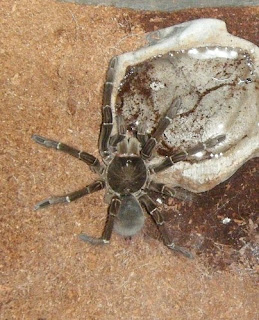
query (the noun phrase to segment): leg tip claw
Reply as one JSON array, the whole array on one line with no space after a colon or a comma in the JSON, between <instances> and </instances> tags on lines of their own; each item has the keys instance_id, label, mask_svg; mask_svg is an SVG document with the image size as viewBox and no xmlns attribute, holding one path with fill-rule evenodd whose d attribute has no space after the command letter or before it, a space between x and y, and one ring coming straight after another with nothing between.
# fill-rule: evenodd
<instances>
[{"instance_id":1,"label":"leg tip claw","mask_svg":"<svg viewBox=\"0 0 259 320\"><path fill-rule=\"evenodd\" d=\"M47 200L44 200L38 203L34 206L34 210L36 211L36 210L44 208L50 205L51 204L50 199L45 199Z\"/></svg>"},{"instance_id":2,"label":"leg tip claw","mask_svg":"<svg viewBox=\"0 0 259 320\"><path fill-rule=\"evenodd\" d=\"M42 137L38 135L34 134L33 134L31 138L32 138L32 141L33 139L36 143L43 144L44 144L45 139Z\"/></svg>"},{"instance_id":3,"label":"leg tip claw","mask_svg":"<svg viewBox=\"0 0 259 320\"><path fill-rule=\"evenodd\" d=\"M32 136L32 140L36 141L35 142L48 148L53 148L57 149L58 147L58 142L53 140L48 139L38 135L34 134Z\"/></svg>"},{"instance_id":4,"label":"leg tip claw","mask_svg":"<svg viewBox=\"0 0 259 320\"><path fill-rule=\"evenodd\" d=\"M180 253L186 257L190 259L194 259L194 258L193 254L186 249L182 247L178 246L173 243L170 245L168 245L168 248L175 251Z\"/></svg>"},{"instance_id":5,"label":"leg tip claw","mask_svg":"<svg viewBox=\"0 0 259 320\"><path fill-rule=\"evenodd\" d=\"M89 236L85 234L80 234L79 237L79 239L85 242L90 243L96 245L100 245L109 243L109 241L104 240L106 239L100 238L96 238Z\"/></svg>"}]
</instances>

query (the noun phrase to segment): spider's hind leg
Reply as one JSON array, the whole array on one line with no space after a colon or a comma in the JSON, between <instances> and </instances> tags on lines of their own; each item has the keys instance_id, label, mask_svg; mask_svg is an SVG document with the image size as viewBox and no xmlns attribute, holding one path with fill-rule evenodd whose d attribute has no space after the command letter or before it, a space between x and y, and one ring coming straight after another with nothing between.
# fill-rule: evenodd
<instances>
[{"instance_id":1,"label":"spider's hind leg","mask_svg":"<svg viewBox=\"0 0 259 320\"><path fill-rule=\"evenodd\" d=\"M105 244L109 243L111 236L113 228L114 222L114 220L118 213L120 208L121 202L121 200L116 196L114 196L111 201L108 211L108 216L102 236L99 238L92 237L85 234L80 234L79 238L85 242L87 242L93 244Z\"/></svg>"},{"instance_id":2,"label":"spider's hind leg","mask_svg":"<svg viewBox=\"0 0 259 320\"><path fill-rule=\"evenodd\" d=\"M165 222L162 214L153 200L146 194L145 194L139 198L140 203L145 206L145 207L147 211L152 217L157 226L157 227L161 234L163 239L164 244L170 249L178 252L189 258L193 259L193 255L186 249L182 247L175 244L170 238L165 227Z\"/></svg>"},{"instance_id":3,"label":"spider's hind leg","mask_svg":"<svg viewBox=\"0 0 259 320\"><path fill-rule=\"evenodd\" d=\"M106 186L105 185L104 181L98 180L83 188L74 192L60 196L49 198L42 201L35 205L35 210L41 209L47 207L47 206L56 204L61 203L69 203L78 199L84 196L100 190L104 188Z\"/></svg>"}]
</instances>

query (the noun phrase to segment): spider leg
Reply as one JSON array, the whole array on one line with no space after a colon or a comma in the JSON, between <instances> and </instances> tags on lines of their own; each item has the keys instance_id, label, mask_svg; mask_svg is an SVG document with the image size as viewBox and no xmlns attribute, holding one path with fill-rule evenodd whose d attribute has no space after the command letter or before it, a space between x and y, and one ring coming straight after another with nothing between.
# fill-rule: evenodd
<instances>
[{"instance_id":1,"label":"spider leg","mask_svg":"<svg viewBox=\"0 0 259 320\"><path fill-rule=\"evenodd\" d=\"M146 143L149 137L148 136L146 128L146 124L144 123L142 123L138 126L137 131L137 138L140 143L141 147L143 148L143 147Z\"/></svg>"},{"instance_id":2,"label":"spider leg","mask_svg":"<svg viewBox=\"0 0 259 320\"><path fill-rule=\"evenodd\" d=\"M175 118L176 115L180 105L181 105L181 100L180 98L176 98L172 103L168 110L167 111L164 117L161 118L154 133L151 136L146 142L143 147L141 151L141 157L144 159L148 159L152 156L152 152L158 142L158 140L162 135L166 129L172 122L173 118Z\"/></svg>"},{"instance_id":3,"label":"spider leg","mask_svg":"<svg viewBox=\"0 0 259 320\"><path fill-rule=\"evenodd\" d=\"M185 161L187 158L195 155L201 152L207 151L209 149L215 146L225 140L226 136L224 135L220 135L213 138L209 139L202 143L200 143L186 151L179 152L167 157L163 161L158 164L151 167L150 169L151 173L157 173L162 171L170 167L176 163L181 161Z\"/></svg>"},{"instance_id":4,"label":"spider leg","mask_svg":"<svg viewBox=\"0 0 259 320\"><path fill-rule=\"evenodd\" d=\"M126 134L126 127L124 119L122 115L118 115L116 118L117 122L118 133L111 137L110 140L110 145L114 147L116 147L119 142L120 142L125 138Z\"/></svg>"},{"instance_id":5,"label":"spider leg","mask_svg":"<svg viewBox=\"0 0 259 320\"><path fill-rule=\"evenodd\" d=\"M102 122L99 139L99 150L102 157L105 158L111 154L111 150L110 146L111 146L110 140L111 134L113 127L113 119L111 106L111 102L113 87L114 78L115 72L115 68L117 59L115 56L110 62L109 67L107 72L106 81L104 86L103 103L102 118Z\"/></svg>"},{"instance_id":6,"label":"spider leg","mask_svg":"<svg viewBox=\"0 0 259 320\"><path fill-rule=\"evenodd\" d=\"M198 196L192 192L191 192L179 187L170 187L162 183L154 182L156 181L151 180L149 185L147 189L150 190L160 193L166 196L172 197L183 201L187 201L189 202L197 200Z\"/></svg>"},{"instance_id":7,"label":"spider leg","mask_svg":"<svg viewBox=\"0 0 259 320\"><path fill-rule=\"evenodd\" d=\"M35 142L47 148L52 148L63 152L69 154L74 157L86 163L92 170L94 172L101 174L103 170L103 166L102 166L97 158L90 154L86 152L78 150L65 144L64 143L53 140L34 134L32 138Z\"/></svg>"},{"instance_id":8,"label":"spider leg","mask_svg":"<svg viewBox=\"0 0 259 320\"><path fill-rule=\"evenodd\" d=\"M44 208L50 205L52 205L60 203L69 203L78 199L84 196L100 190L104 188L106 186L105 185L104 181L98 180L81 189L71 193L66 194L62 196L58 196L46 199L42 201L35 205L34 209L36 210Z\"/></svg>"},{"instance_id":9,"label":"spider leg","mask_svg":"<svg viewBox=\"0 0 259 320\"><path fill-rule=\"evenodd\" d=\"M99 147L100 153L103 158L105 158L111 154L110 145L110 138L113 126L113 119L111 107L108 105L107 105L103 107L103 115L101 128L99 140Z\"/></svg>"},{"instance_id":10,"label":"spider leg","mask_svg":"<svg viewBox=\"0 0 259 320\"><path fill-rule=\"evenodd\" d=\"M164 244L170 249L171 249L180 253L189 258L193 258L193 255L186 249L177 245L173 242L171 240L169 236L165 227L165 222L163 216L161 212L157 207L157 206L153 200L146 194L145 194L139 198L140 203L145 206L145 207L148 212L152 217L156 224L158 229L160 232L162 236Z\"/></svg>"},{"instance_id":11,"label":"spider leg","mask_svg":"<svg viewBox=\"0 0 259 320\"><path fill-rule=\"evenodd\" d=\"M111 200L111 202L108 211L108 217L102 236L99 238L92 237L85 234L80 234L79 238L85 242L88 242L92 244L105 244L109 243L111 236L113 228L114 222L114 220L119 211L121 203L121 200L116 196L114 196Z\"/></svg>"}]
</instances>

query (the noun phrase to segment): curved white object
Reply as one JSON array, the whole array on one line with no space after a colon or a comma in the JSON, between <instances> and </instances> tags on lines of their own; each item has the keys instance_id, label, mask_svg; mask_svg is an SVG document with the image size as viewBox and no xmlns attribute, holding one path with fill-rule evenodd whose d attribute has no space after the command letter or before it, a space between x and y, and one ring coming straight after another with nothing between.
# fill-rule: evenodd
<instances>
[{"instance_id":1,"label":"curved white object","mask_svg":"<svg viewBox=\"0 0 259 320\"><path fill-rule=\"evenodd\" d=\"M151 162L157 162L166 154L171 154L177 150L186 149L208 139L226 133L226 141L211 150L205 159L198 161L202 154L198 155L196 161L180 162L165 171L158 174L157 179L162 182L175 186L179 186L195 192L207 191L228 178L248 160L258 155L259 146L258 123L258 90L259 52L258 46L243 39L234 36L228 33L224 22L216 19L199 19L156 31L147 36L148 45L136 51L123 54L113 59L112 79L111 104L114 114L122 113L128 127L138 127L139 123L144 123L148 134L154 129L161 115L165 113L175 97L180 96L182 100L182 107L173 123L166 131L157 151L157 155Z\"/></svg>"}]
</instances>

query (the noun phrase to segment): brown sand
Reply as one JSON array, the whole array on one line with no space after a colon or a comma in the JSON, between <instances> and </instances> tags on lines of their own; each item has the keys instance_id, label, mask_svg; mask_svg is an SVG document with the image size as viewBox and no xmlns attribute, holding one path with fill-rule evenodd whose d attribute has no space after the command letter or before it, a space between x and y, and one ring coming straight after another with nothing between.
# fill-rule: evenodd
<instances>
[{"instance_id":1,"label":"brown sand","mask_svg":"<svg viewBox=\"0 0 259 320\"><path fill-rule=\"evenodd\" d=\"M101 115L102 88L108 63L112 56L134 49L141 45L143 33L200 17L213 17L225 20L231 33L255 42L257 29L256 20L257 8L215 9L195 9L173 13L146 13L112 8L81 6L47 0L26 0L14 1L2 0L0 9L1 21L1 106L1 202L0 319L133 319L167 320L226 319L256 320L256 297L254 257L242 261L240 251L238 257L223 261L228 248L237 252L241 247L239 237L235 243L221 241L225 233L216 233L211 239L212 245L204 245L204 252L192 262L171 252L148 231L143 231L129 243L115 234L110 245L106 247L93 247L78 240L78 235L83 231L93 235L100 235L106 218L106 205L102 202L103 191L67 205L59 205L37 212L33 211L33 204L51 195L56 195L75 190L92 181L95 177L84 164L63 154L42 148L31 141L31 134L36 133L62 141L98 155L97 145ZM243 235L245 241L253 240L255 184L255 168L258 163L254 160L232 178L242 184L242 174L249 178L243 187L231 185L239 191L238 200L229 203L228 193L230 182L213 191L214 209L205 208L211 216L220 201L240 210L239 214L244 217L241 231L251 230ZM195 219L197 231L211 234L212 228L199 229L199 220ZM194 210L180 205L187 211ZM224 214L217 209L217 215ZM219 250L215 251L216 244Z\"/></svg>"}]
</instances>

